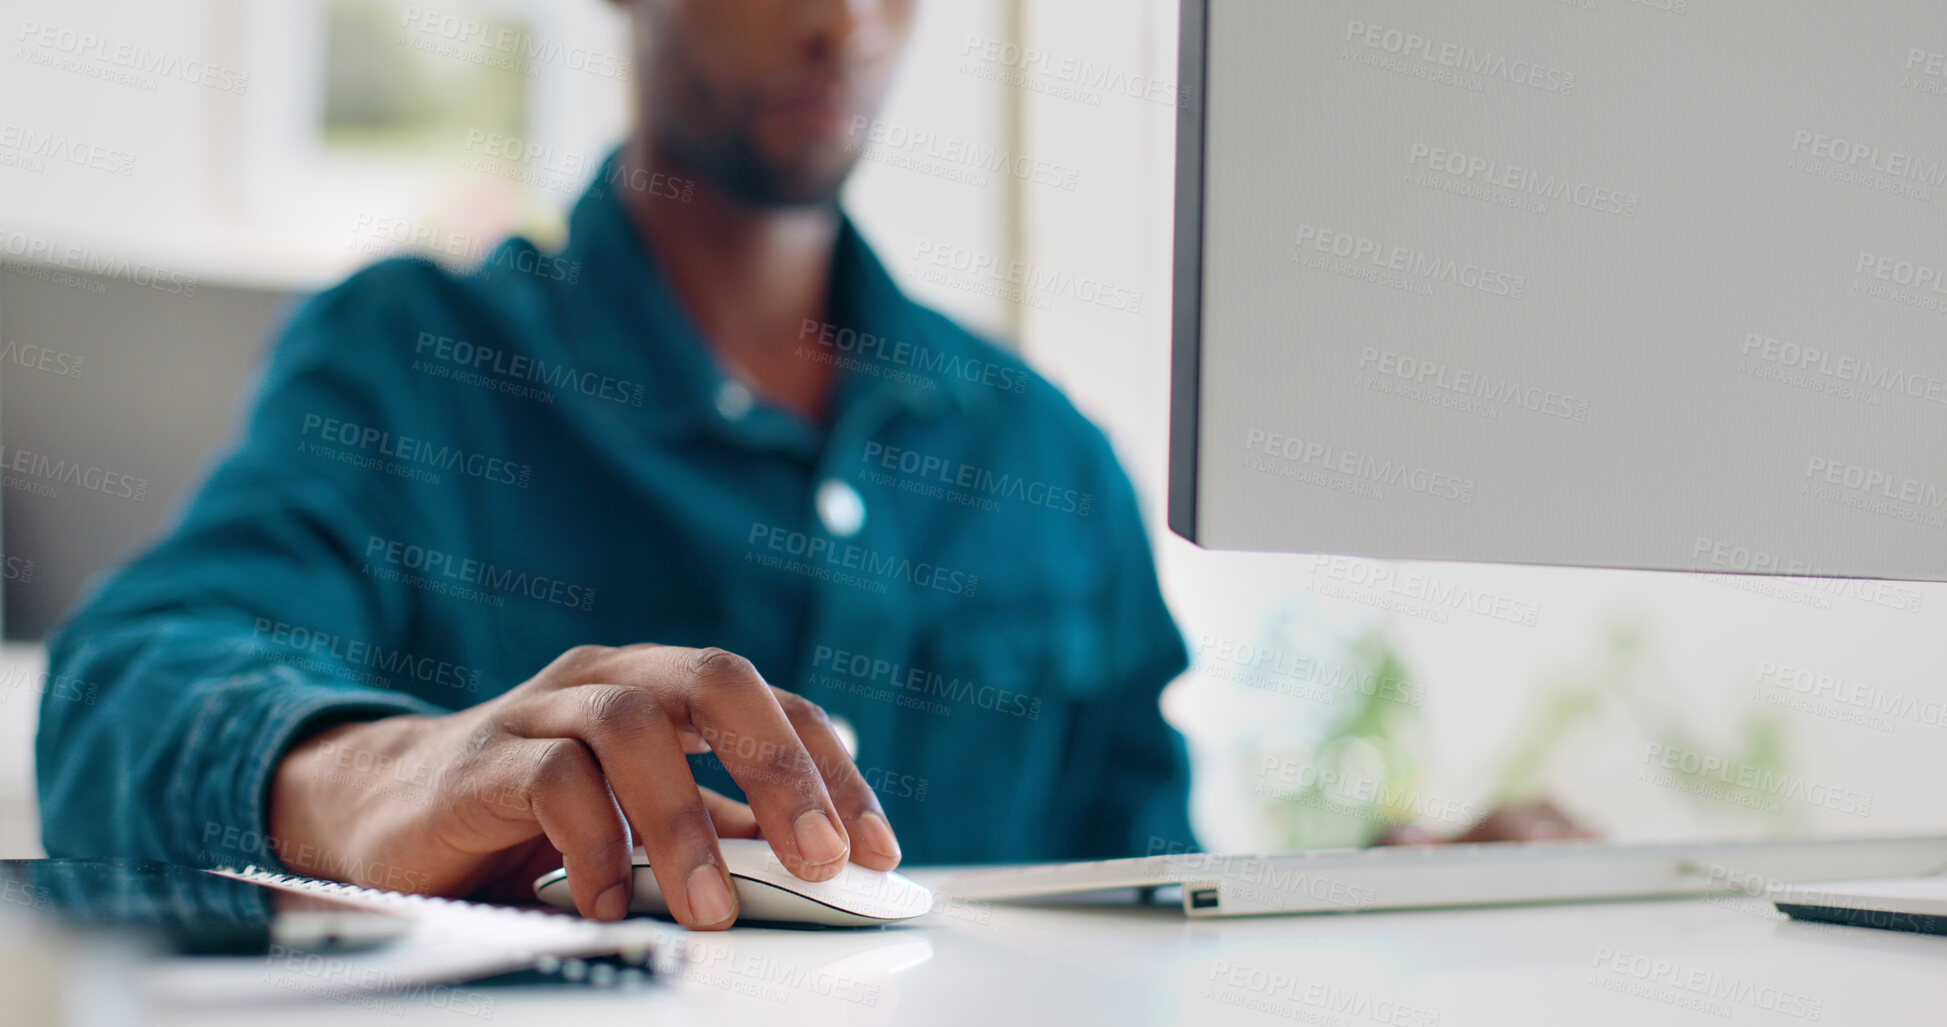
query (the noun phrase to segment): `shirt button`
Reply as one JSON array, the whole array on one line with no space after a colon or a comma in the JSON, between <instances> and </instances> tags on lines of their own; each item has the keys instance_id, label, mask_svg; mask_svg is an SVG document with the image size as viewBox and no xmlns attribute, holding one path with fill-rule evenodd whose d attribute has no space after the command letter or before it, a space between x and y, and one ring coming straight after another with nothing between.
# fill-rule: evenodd
<instances>
[{"instance_id":1,"label":"shirt button","mask_svg":"<svg viewBox=\"0 0 1947 1027\"><path fill-rule=\"evenodd\" d=\"M827 714L827 718L835 734L848 755L856 761L859 753L857 732L853 725L845 718L836 714Z\"/></svg>"},{"instance_id":2,"label":"shirt button","mask_svg":"<svg viewBox=\"0 0 1947 1027\"><path fill-rule=\"evenodd\" d=\"M754 404L754 398L750 390L738 381L726 381L720 388L716 398L716 406L719 413L728 420L734 421L741 420L750 412Z\"/></svg>"},{"instance_id":3,"label":"shirt button","mask_svg":"<svg viewBox=\"0 0 1947 1027\"><path fill-rule=\"evenodd\" d=\"M858 492L846 482L836 479L828 479L820 485L816 495L816 505L819 518L828 532L839 538L849 538L857 534L863 526L866 516L865 506Z\"/></svg>"}]
</instances>

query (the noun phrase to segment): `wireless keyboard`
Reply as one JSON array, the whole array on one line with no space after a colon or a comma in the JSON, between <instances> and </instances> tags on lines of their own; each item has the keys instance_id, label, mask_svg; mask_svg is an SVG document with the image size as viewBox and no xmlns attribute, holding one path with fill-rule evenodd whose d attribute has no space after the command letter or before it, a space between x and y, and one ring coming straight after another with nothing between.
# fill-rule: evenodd
<instances>
[{"instance_id":1,"label":"wireless keyboard","mask_svg":"<svg viewBox=\"0 0 1947 1027\"><path fill-rule=\"evenodd\" d=\"M1670 844L1626 844L1581 841L1404 846L1256 854L1175 853L1105 861L1019 866L962 871L938 889L955 898L987 901L1041 898L1108 890L1181 885L1183 912L1193 917L1437 908L1735 894L1762 896L1770 886L1789 882L1921 877L1947 872L1947 836L1901 838Z\"/></svg>"}]
</instances>

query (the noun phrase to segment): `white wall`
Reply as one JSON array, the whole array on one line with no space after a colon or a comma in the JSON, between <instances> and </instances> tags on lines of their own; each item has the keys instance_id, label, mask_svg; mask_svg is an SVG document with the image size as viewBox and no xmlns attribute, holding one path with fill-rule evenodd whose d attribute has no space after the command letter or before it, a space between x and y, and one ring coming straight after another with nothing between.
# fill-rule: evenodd
<instances>
[{"instance_id":1,"label":"white wall","mask_svg":"<svg viewBox=\"0 0 1947 1027\"><path fill-rule=\"evenodd\" d=\"M989 336L1008 334L1015 322L1004 300L979 291L983 278L952 272L959 257L1007 258L1012 252L1006 221L1011 181L979 171L964 155L1006 146L1005 100L988 82L967 73L958 56L972 39L999 38L1007 32L1002 5L995 2L957 3L928 0L921 3L914 41L886 108L859 140L865 154L847 188L846 203L887 268L905 289ZM945 268L931 262L934 255L944 256ZM914 274L932 268L936 279Z\"/></svg>"}]
</instances>

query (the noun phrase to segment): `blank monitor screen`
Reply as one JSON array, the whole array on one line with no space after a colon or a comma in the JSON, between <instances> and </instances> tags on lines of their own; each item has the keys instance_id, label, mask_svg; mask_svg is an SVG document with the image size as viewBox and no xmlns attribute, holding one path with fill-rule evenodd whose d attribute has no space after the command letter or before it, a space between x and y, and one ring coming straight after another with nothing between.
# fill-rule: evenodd
<instances>
[{"instance_id":1,"label":"blank monitor screen","mask_svg":"<svg viewBox=\"0 0 1947 1027\"><path fill-rule=\"evenodd\" d=\"M1931 580L1947 579L1947 14L1938 0L1468 0L1191 0L1185 4L1179 154L1171 526L1211 548L1453 560Z\"/></svg>"}]
</instances>

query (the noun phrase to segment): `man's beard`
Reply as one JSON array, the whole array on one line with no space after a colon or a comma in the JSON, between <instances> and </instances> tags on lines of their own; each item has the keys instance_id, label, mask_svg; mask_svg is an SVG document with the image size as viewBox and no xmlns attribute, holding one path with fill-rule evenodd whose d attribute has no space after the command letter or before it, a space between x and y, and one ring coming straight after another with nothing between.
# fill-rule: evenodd
<instances>
[{"instance_id":1,"label":"man's beard","mask_svg":"<svg viewBox=\"0 0 1947 1027\"><path fill-rule=\"evenodd\" d=\"M771 158L746 132L731 130L711 140L700 140L672 126L663 126L661 148L708 182L753 206L780 208L834 206L859 154L847 150L835 155L812 154L792 165Z\"/></svg>"}]
</instances>

